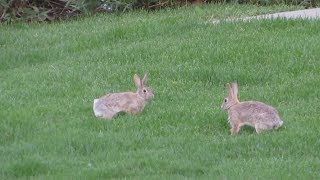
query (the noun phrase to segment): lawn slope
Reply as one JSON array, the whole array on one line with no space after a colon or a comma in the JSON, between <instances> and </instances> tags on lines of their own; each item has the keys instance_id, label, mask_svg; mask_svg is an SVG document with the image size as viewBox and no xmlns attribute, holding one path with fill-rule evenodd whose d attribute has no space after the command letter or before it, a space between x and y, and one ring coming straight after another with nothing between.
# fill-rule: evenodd
<instances>
[{"instance_id":1,"label":"lawn slope","mask_svg":"<svg viewBox=\"0 0 320 180\"><path fill-rule=\"evenodd\" d=\"M204 7L193 7L147 13L137 12L120 15L101 15L68 22L62 22L50 24L16 24L0 27L0 179L30 178L35 179L100 179L122 178L145 179L218 178L239 179L316 179L320 177L319 139L320 125L318 114L320 81L319 71L320 63L320 21L288 20L266 20L249 22L211 24L212 19L245 16L295 9L300 7L269 7L218 5L212 5ZM237 136L231 136L227 122L227 114L219 109L226 92L224 84L235 80L239 82L239 100L259 100L277 108L284 122L283 126L279 130L257 135L252 127L244 127ZM121 116L111 122L98 120L93 116L92 107L93 99L103 95L107 92L128 91L136 91L132 79L134 73L142 74L149 72L149 84L153 89L156 98L147 105L143 112L136 116Z\"/></svg>"}]
</instances>

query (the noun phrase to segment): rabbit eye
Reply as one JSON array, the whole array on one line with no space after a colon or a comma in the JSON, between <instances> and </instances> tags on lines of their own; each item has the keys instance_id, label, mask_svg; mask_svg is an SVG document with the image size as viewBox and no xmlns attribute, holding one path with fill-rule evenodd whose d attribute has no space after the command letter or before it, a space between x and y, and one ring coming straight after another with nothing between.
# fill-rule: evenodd
<instances>
[{"instance_id":1,"label":"rabbit eye","mask_svg":"<svg viewBox=\"0 0 320 180\"><path fill-rule=\"evenodd\" d=\"M146 93L148 91L144 89L143 92Z\"/></svg>"},{"instance_id":2,"label":"rabbit eye","mask_svg":"<svg viewBox=\"0 0 320 180\"><path fill-rule=\"evenodd\" d=\"M225 102L229 101L225 98L224 101Z\"/></svg>"}]
</instances>

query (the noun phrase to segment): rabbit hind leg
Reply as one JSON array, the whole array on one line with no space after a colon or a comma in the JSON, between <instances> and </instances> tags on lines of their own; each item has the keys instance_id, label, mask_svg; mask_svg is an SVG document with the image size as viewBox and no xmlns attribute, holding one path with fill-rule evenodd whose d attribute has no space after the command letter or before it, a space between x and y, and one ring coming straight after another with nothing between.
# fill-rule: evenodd
<instances>
[{"instance_id":1,"label":"rabbit hind leg","mask_svg":"<svg viewBox=\"0 0 320 180\"><path fill-rule=\"evenodd\" d=\"M105 119L110 120L117 115L117 112L116 112L109 110L105 110L101 118Z\"/></svg>"},{"instance_id":2,"label":"rabbit hind leg","mask_svg":"<svg viewBox=\"0 0 320 180\"><path fill-rule=\"evenodd\" d=\"M256 124L255 127L256 132L259 134L268 130L272 129L272 126L271 126L267 124Z\"/></svg>"},{"instance_id":3,"label":"rabbit hind leg","mask_svg":"<svg viewBox=\"0 0 320 180\"><path fill-rule=\"evenodd\" d=\"M94 112L98 112L96 113L100 116L97 116L97 117L109 120L113 119L117 114L117 112L110 109L106 107L101 107L99 108Z\"/></svg>"}]
</instances>

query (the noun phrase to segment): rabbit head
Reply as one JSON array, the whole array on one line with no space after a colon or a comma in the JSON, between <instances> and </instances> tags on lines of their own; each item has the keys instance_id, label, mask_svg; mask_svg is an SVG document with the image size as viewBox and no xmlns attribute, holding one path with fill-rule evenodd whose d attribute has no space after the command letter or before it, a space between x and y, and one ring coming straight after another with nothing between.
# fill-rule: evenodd
<instances>
[{"instance_id":1,"label":"rabbit head","mask_svg":"<svg viewBox=\"0 0 320 180\"><path fill-rule=\"evenodd\" d=\"M223 102L221 106L221 109L226 110L230 108L230 107L239 103L238 96L237 98L238 90L238 86L237 82L235 82L230 85L229 83L226 84L226 88L228 92L228 96L224 98Z\"/></svg>"},{"instance_id":2,"label":"rabbit head","mask_svg":"<svg viewBox=\"0 0 320 180\"><path fill-rule=\"evenodd\" d=\"M147 87L146 83L148 79L148 76L146 72L142 80L140 78L136 73L134 76L134 81L135 85L137 88L137 94L142 98L147 101L152 100L154 98L154 94L152 92L151 88Z\"/></svg>"}]
</instances>

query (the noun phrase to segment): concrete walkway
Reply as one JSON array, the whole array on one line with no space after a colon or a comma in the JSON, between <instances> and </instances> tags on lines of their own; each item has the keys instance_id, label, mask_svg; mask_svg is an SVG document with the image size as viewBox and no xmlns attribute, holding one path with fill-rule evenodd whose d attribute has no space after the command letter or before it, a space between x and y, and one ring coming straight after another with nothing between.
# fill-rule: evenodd
<instances>
[{"instance_id":1,"label":"concrete walkway","mask_svg":"<svg viewBox=\"0 0 320 180\"><path fill-rule=\"evenodd\" d=\"M231 19L219 20L214 20L213 23L216 24L220 22L221 21L231 22L242 21L247 21L263 19L304 19L320 19L320 8L316 8L312 9L309 9L293 11L270 14L255 16L240 18Z\"/></svg>"}]
</instances>

